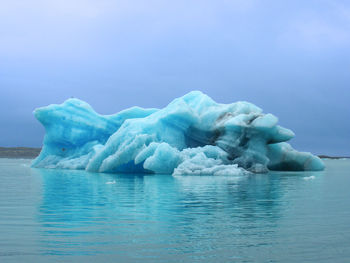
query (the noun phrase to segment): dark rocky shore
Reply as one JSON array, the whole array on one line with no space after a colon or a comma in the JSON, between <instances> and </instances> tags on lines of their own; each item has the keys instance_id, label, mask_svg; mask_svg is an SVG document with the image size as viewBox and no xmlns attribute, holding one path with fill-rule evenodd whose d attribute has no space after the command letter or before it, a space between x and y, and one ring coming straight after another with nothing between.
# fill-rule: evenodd
<instances>
[{"instance_id":1,"label":"dark rocky shore","mask_svg":"<svg viewBox=\"0 0 350 263\"><path fill-rule=\"evenodd\" d=\"M319 158L324 159L339 159L350 158L349 156L342 156L344 157L340 156L332 156L322 155L318 155Z\"/></svg>"},{"instance_id":2,"label":"dark rocky shore","mask_svg":"<svg viewBox=\"0 0 350 263\"><path fill-rule=\"evenodd\" d=\"M41 148L37 148L21 147L0 147L0 158L26 158L30 159L34 158L38 156L41 150Z\"/></svg>"}]
</instances>

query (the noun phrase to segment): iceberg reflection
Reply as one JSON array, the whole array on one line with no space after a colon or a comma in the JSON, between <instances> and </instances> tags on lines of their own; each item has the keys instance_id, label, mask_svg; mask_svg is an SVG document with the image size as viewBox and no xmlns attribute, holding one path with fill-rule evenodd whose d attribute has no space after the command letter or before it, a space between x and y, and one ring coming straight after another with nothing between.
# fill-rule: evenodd
<instances>
[{"instance_id":1,"label":"iceberg reflection","mask_svg":"<svg viewBox=\"0 0 350 263\"><path fill-rule=\"evenodd\" d=\"M42 201L38 207L37 219L41 225L40 234L44 254L65 255L86 255L99 253L106 254L113 253L122 254L132 247L140 249L135 255L150 255L152 250L162 247L184 253L198 253L205 255L212 249L222 245L227 250L227 239L233 240L232 247L238 248L242 242L273 234L288 204L284 196L289 187L288 178L299 179L301 183L305 182L302 177L295 174L279 176L279 173L262 175L251 175L235 177L229 176L185 176L130 174L102 174L71 170L32 169L32 175L42 178ZM269 242L274 242L272 238Z\"/></svg>"}]
</instances>

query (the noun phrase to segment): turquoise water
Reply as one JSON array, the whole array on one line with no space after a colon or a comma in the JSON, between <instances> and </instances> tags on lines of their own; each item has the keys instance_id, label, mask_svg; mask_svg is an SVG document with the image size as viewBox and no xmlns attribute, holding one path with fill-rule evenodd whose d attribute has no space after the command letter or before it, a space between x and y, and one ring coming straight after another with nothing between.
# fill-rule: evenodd
<instances>
[{"instance_id":1,"label":"turquoise water","mask_svg":"<svg viewBox=\"0 0 350 263\"><path fill-rule=\"evenodd\" d=\"M0 262L216 262L350 262L350 160L325 160L327 168L324 172L278 172L240 177L183 176L177 177L166 175L117 175L88 173L81 171L35 169L29 168L30 160L0 159Z\"/></svg>"}]
</instances>

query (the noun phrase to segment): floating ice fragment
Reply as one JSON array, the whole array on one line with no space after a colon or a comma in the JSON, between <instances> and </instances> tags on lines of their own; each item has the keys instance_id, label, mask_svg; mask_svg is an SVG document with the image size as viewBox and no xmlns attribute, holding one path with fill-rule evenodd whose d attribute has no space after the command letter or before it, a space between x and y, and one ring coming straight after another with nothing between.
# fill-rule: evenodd
<instances>
[{"instance_id":1,"label":"floating ice fragment","mask_svg":"<svg viewBox=\"0 0 350 263\"><path fill-rule=\"evenodd\" d=\"M260 108L248 102L238 102L230 104L219 104L206 95L198 91L194 91L176 99L163 109L144 109L136 107L130 108L113 115L102 116L98 114L86 103L77 99L69 99L60 105L52 105L35 110L33 115L44 125L46 132L42 153L32 162L33 167L73 169L83 169L96 172L122 173L161 173L179 175L191 174L206 175L241 175L252 172L261 173L269 170L288 170L299 171L324 169L324 164L319 158L309 153L301 153L294 150L289 144L285 143L295 135L292 131L277 125L278 118L271 114L264 114Z\"/></svg>"},{"instance_id":2,"label":"floating ice fragment","mask_svg":"<svg viewBox=\"0 0 350 263\"><path fill-rule=\"evenodd\" d=\"M304 180L311 180L315 179L315 176L310 176L306 177L303 177Z\"/></svg>"}]
</instances>

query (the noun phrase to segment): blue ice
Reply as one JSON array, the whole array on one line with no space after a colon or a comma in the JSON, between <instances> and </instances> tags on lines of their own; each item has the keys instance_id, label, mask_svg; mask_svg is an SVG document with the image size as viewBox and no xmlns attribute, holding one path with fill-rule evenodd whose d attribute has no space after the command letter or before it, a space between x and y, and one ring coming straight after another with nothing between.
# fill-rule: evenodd
<instances>
[{"instance_id":1,"label":"blue ice","mask_svg":"<svg viewBox=\"0 0 350 263\"><path fill-rule=\"evenodd\" d=\"M145 109L137 107L130 108L113 115L98 115L89 104L77 99L68 99L62 104L39 108L34 111L34 115L43 125L46 131L43 148L40 154L32 163L33 167L69 169L83 169L94 172L123 173L157 173L179 175L239 175L252 172L261 173L271 170L313 171L324 170L324 164L318 157L308 153L295 151L286 141L294 137L294 133L290 130L277 125L279 119L271 114L264 114L260 108L248 102L238 102L230 104L219 104L206 95L199 91L192 91L184 96L174 100L163 109Z\"/></svg>"}]
</instances>

